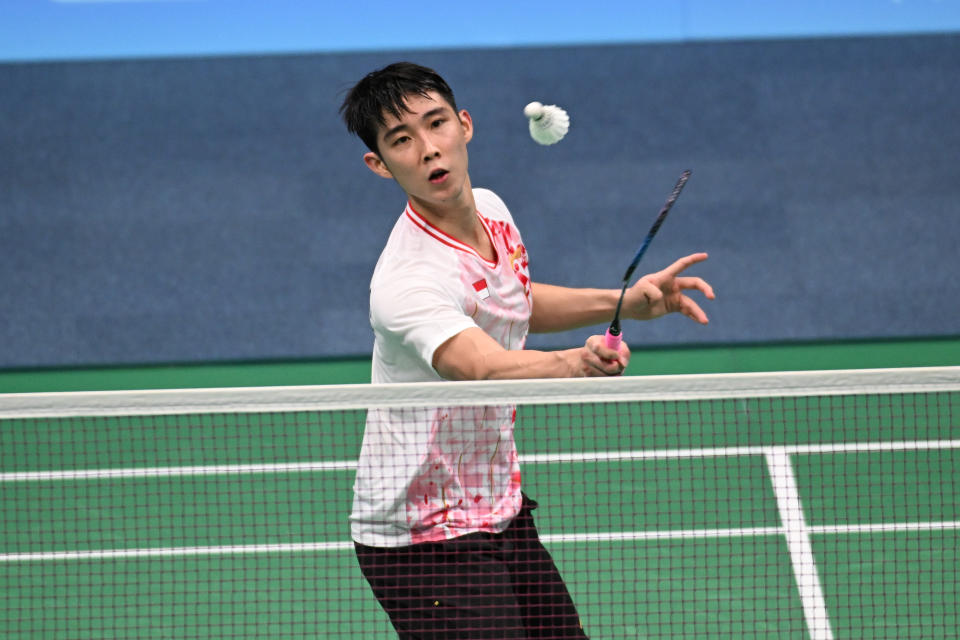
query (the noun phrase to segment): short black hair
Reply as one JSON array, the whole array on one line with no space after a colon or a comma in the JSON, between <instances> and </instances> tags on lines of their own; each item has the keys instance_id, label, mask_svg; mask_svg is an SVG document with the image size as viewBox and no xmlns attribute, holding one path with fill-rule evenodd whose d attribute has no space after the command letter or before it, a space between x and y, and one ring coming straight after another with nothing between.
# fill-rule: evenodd
<instances>
[{"instance_id":1,"label":"short black hair","mask_svg":"<svg viewBox=\"0 0 960 640\"><path fill-rule=\"evenodd\" d=\"M441 76L432 69L409 62L397 62L369 73L348 92L339 110L349 131L358 136L371 151L378 154L377 135L379 127L386 125L385 112L399 119L403 117L403 112L410 112L406 102L408 96L417 95L427 97L429 92L435 92L448 102L454 111L458 112L452 90Z\"/></svg>"}]
</instances>

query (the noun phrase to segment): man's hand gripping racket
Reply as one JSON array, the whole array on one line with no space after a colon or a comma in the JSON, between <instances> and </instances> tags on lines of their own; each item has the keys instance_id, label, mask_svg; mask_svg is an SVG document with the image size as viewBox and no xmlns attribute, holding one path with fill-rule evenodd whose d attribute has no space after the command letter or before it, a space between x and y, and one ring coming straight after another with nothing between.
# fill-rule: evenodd
<instances>
[{"instance_id":1,"label":"man's hand gripping racket","mask_svg":"<svg viewBox=\"0 0 960 640\"><path fill-rule=\"evenodd\" d=\"M625 273L623 277L621 293L616 308L615 315L605 335L606 346L617 351L622 341L622 334L620 324L620 315L625 293L629 285L630 279L653 238L655 236L691 174L691 170L685 170L681 175L651 228Z\"/></svg>"}]
</instances>

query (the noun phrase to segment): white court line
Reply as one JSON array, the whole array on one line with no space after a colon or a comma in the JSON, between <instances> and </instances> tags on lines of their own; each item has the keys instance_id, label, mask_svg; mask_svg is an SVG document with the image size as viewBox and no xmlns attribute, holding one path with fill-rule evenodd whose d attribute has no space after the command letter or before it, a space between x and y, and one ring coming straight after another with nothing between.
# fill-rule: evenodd
<instances>
[{"instance_id":1,"label":"white court line","mask_svg":"<svg viewBox=\"0 0 960 640\"><path fill-rule=\"evenodd\" d=\"M0 482L48 481L98 479L179 477L192 476L261 474L349 470L355 470L356 463L351 461L314 462L235 465L219 465L197 466L100 469L40 471L30 472L8 472L0 474Z\"/></svg>"},{"instance_id":2,"label":"white court line","mask_svg":"<svg viewBox=\"0 0 960 640\"><path fill-rule=\"evenodd\" d=\"M252 554L345 551L353 548L353 543L348 541L335 542L207 546L144 548L32 552L0 554L0 562L23 562L104 559L120 559L209 555L235 555ZM733 538L785 535L784 527L755 527L747 528L669 530L632 532L604 532L569 534L548 534L540 537L545 544L555 544L640 541ZM839 534L960 530L960 521L814 526L807 527L812 534Z\"/></svg>"},{"instance_id":3,"label":"white court line","mask_svg":"<svg viewBox=\"0 0 960 640\"><path fill-rule=\"evenodd\" d=\"M154 557L175 557L205 555L229 555L306 552L313 551L336 551L354 548L352 543L339 541L324 543L271 544L213 546L177 547L59 551L0 554L0 562L15 562L38 561L124 559Z\"/></svg>"},{"instance_id":4,"label":"white court line","mask_svg":"<svg viewBox=\"0 0 960 640\"><path fill-rule=\"evenodd\" d=\"M541 536L541 540L546 543L559 543L645 541L666 540L753 537L775 535L781 535L785 531L780 527L753 527L751 528L700 529L680 530L664 530L633 532L599 532L579 534L549 534Z\"/></svg>"},{"instance_id":5,"label":"white court line","mask_svg":"<svg viewBox=\"0 0 960 640\"><path fill-rule=\"evenodd\" d=\"M808 525L808 531L812 534L818 535L829 534L846 534L902 532L933 531L960 530L960 521L942 521L936 522L892 523L855 524L849 525Z\"/></svg>"},{"instance_id":6,"label":"white court line","mask_svg":"<svg viewBox=\"0 0 960 640\"><path fill-rule=\"evenodd\" d=\"M606 452L580 453L533 454L520 457L522 463L580 462L661 459L750 456L767 455L773 453L790 455L801 454L849 453L862 452L899 451L960 448L960 439L952 440L871 442L857 443L838 443L702 448L658 450L610 451Z\"/></svg>"},{"instance_id":7,"label":"white court line","mask_svg":"<svg viewBox=\"0 0 960 640\"><path fill-rule=\"evenodd\" d=\"M519 456L521 464L567 463L744 456L756 456L772 454L811 454L950 449L960 448L960 439L952 440L820 444L805 444L778 446L734 447L592 452L577 452L550 454L532 454ZM231 475L354 470L357 462L350 460L291 463L131 468L6 472L0 474L0 482L48 481L67 480L197 476L208 475Z\"/></svg>"},{"instance_id":8,"label":"white court line","mask_svg":"<svg viewBox=\"0 0 960 640\"><path fill-rule=\"evenodd\" d=\"M808 631L812 640L833 640L825 598L819 579L810 533L804 517L802 503L789 452L777 451L767 455L766 460L785 535L795 579L797 583Z\"/></svg>"}]
</instances>

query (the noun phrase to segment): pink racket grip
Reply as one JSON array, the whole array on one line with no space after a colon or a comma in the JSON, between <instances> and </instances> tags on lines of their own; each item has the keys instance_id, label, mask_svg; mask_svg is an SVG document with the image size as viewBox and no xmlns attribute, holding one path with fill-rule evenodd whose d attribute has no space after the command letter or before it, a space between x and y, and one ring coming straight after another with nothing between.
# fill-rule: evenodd
<instances>
[{"instance_id":1,"label":"pink racket grip","mask_svg":"<svg viewBox=\"0 0 960 640\"><path fill-rule=\"evenodd\" d=\"M622 333L612 334L609 328L608 328L605 334L605 343L607 347L614 350L619 351L619 347L622 341Z\"/></svg>"}]
</instances>

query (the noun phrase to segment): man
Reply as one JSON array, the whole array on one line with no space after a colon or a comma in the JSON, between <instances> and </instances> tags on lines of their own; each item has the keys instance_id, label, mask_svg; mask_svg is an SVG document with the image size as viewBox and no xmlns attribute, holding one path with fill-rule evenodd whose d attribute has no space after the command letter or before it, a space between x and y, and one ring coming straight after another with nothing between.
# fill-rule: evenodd
<instances>
[{"instance_id":1,"label":"man","mask_svg":"<svg viewBox=\"0 0 960 640\"><path fill-rule=\"evenodd\" d=\"M505 203L491 191L471 187L467 147L474 133L470 113L457 108L452 90L435 71L409 63L397 63L368 74L349 91L340 110L349 129L369 147L363 161L376 175L397 181L408 201L378 261L371 283L370 316L375 335L372 376L373 383L620 375L631 358L627 345L610 350L601 335L591 336L582 347L558 351L524 350L527 332L559 331L607 322L613 315L620 290L574 289L532 282L524 242ZM355 485L352 531L362 572L402 638L585 638L574 605L547 551L539 541L530 511L537 505L523 495L513 431L515 412L512 407L438 408L416 416L404 411L370 411L368 417ZM696 289L712 300L712 288L700 278L678 275L707 257L696 253L638 281L626 294L622 314L624 318L651 319L677 311L704 325L708 317L683 291Z\"/></svg>"}]
</instances>

